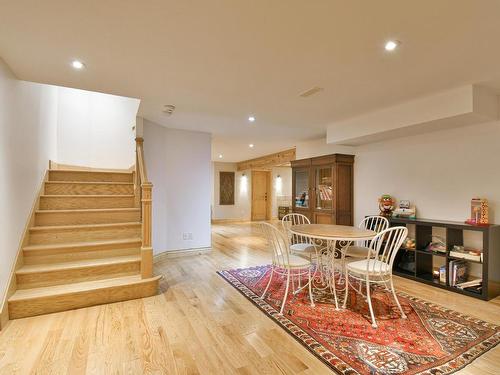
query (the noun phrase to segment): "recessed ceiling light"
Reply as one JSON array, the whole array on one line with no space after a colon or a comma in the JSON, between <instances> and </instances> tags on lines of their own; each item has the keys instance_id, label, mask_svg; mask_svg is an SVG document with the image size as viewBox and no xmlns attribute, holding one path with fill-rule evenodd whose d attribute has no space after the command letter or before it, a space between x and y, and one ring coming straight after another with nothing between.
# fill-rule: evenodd
<instances>
[{"instance_id":1,"label":"recessed ceiling light","mask_svg":"<svg viewBox=\"0 0 500 375\"><path fill-rule=\"evenodd\" d=\"M254 147L254 144L249 144L249 147L252 148Z\"/></svg>"},{"instance_id":2,"label":"recessed ceiling light","mask_svg":"<svg viewBox=\"0 0 500 375\"><path fill-rule=\"evenodd\" d=\"M71 64L73 68L77 69L79 70L84 68L85 66L86 65L82 62L78 60L73 60Z\"/></svg>"},{"instance_id":3,"label":"recessed ceiling light","mask_svg":"<svg viewBox=\"0 0 500 375\"><path fill-rule=\"evenodd\" d=\"M224 155L220 154L217 156L221 159L223 156Z\"/></svg>"},{"instance_id":4,"label":"recessed ceiling light","mask_svg":"<svg viewBox=\"0 0 500 375\"><path fill-rule=\"evenodd\" d=\"M398 48L398 46L402 43L396 40L390 40L386 42L385 47L384 47L386 51L393 51Z\"/></svg>"},{"instance_id":5,"label":"recessed ceiling light","mask_svg":"<svg viewBox=\"0 0 500 375\"><path fill-rule=\"evenodd\" d=\"M249 116L248 119L249 122L254 122L256 120L254 116Z\"/></svg>"}]
</instances>

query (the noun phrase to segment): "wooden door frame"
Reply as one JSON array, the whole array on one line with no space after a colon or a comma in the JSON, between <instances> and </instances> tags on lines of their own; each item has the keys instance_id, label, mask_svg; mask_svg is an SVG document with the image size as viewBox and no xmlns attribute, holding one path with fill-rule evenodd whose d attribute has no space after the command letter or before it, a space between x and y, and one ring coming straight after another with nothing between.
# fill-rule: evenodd
<instances>
[{"instance_id":1,"label":"wooden door frame","mask_svg":"<svg viewBox=\"0 0 500 375\"><path fill-rule=\"evenodd\" d=\"M255 172L264 172L267 174L266 183L267 200L266 203L266 220L271 220L272 212L271 214L272 208L272 197L271 174L271 170L251 170L251 191L252 189L251 196L251 221L255 221L254 218L254 191L253 187L254 179Z\"/></svg>"}]
</instances>

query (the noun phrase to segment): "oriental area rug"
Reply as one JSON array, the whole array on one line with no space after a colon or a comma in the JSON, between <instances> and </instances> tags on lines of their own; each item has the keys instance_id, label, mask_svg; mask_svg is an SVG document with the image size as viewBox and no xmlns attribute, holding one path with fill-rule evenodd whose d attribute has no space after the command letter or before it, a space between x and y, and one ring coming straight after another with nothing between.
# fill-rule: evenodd
<instances>
[{"instance_id":1,"label":"oriental area rug","mask_svg":"<svg viewBox=\"0 0 500 375\"><path fill-rule=\"evenodd\" d=\"M255 305L334 371L340 374L448 374L459 370L500 342L500 327L417 298L404 293L398 293L399 300L408 318L402 319L391 294L380 288L374 290L372 297L378 328L372 328L367 304L364 297L351 290L347 309L336 311L331 296L327 292L314 292L315 307L310 306L307 288L295 295L290 293L283 315L279 315L285 284L284 279L274 276L266 296L263 300L259 298L266 286L270 275L270 266L259 266L250 268L219 271L220 275Z\"/></svg>"}]
</instances>

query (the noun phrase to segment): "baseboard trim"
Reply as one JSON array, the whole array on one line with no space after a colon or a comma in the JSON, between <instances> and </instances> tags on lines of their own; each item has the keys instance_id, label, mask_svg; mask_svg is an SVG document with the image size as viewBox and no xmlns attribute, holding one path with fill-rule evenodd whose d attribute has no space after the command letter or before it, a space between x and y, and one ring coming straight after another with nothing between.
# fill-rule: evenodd
<instances>
[{"instance_id":1,"label":"baseboard trim","mask_svg":"<svg viewBox=\"0 0 500 375\"><path fill-rule=\"evenodd\" d=\"M5 328L9 321L10 320L8 304L8 300L17 289L16 278L15 272L22 266L24 261L22 249L28 244L29 236L29 228L34 226L35 218L35 213L39 206L40 197L43 193L45 185L49 175L48 170L45 170L42 180L39 185L28 217L19 243L15 260L11 268L9 280L3 296L1 295L2 291L0 291L0 331Z\"/></svg>"},{"instance_id":2,"label":"baseboard trim","mask_svg":"<svg viewBox=\"0 0 500 375\"><path fill-rule=\"evenodd\" d=\"M243 223L251 221L248 219L238 218L240 219L212 219L211 222L212 224L216 224L233 223Z\"/></svg>"},{"instance_id":3,"label":"baseboard trim","mask_svg":"<svg viewBox=\"0 0 500 375\"><path fill-rule=\"evenodd\" d=\"M155 255L153 259L153 263L155 263L163 260L164 259L180 257L185 256L202 255L211 252L212 248L210 247L206 247L204 248L200 248L184 249L165 251L159 254Z\"/></svg>"}]
</instances>

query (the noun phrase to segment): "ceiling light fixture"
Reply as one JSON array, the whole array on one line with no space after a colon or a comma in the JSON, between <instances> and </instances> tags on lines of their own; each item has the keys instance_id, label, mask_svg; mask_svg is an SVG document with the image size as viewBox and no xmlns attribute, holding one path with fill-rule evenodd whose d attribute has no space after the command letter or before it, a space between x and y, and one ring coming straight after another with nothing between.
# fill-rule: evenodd
<instances>
[{"instance_id":1,"label":"ceiling light fixture","mask_svg":"<svg viewBox=\"0 0 500 375\"><path fill-rule=\"evenodd\" d=\"M219 159L220 159L224 156L221 154L218 155Z\"/></svg>"},{"instance_id":2,"label":"ceiling light fixture","mask_svg":"<svg viewBox=\"0 0 500 375\"><path fill-rule=\"evenodd\" d=\"M86 65L82 62L78 60L73 60L71 64L74 69L80 70L84 68L85 66Z\"/></svg>"},{"instance_id":3,"label":"ceiling light fixture","mask_svg":"<svg viewBox=\"0 0 500 375\"><path fill-rule=\"evenodd\" d=\"M249 144L249 147L252 148L254 147L254 144L250 143L252 144Z\"/></svg>"},{"instance_id":4,"label":"ceiling light fixture","mask_svg":"<svg viewBox=\"0 0 500 375\"><path fill-rule=\"evenodd\" d=\"M385 50L390 52L393 51L398 48L398 46L402 43L396 40L390 40L388 41L387 41L384 48L385 48Z\"/></svg>"},{"instance_id":5,"label":"ceiling light fixture","mask_svg":"<svg viewBox=\"0 0 500 375\"><path fill-rule=\"evenodd\" d=\"M249 122L255 122L256 118L253 116L249 116L248 119Z\"/></svg>"}]
</instances>

